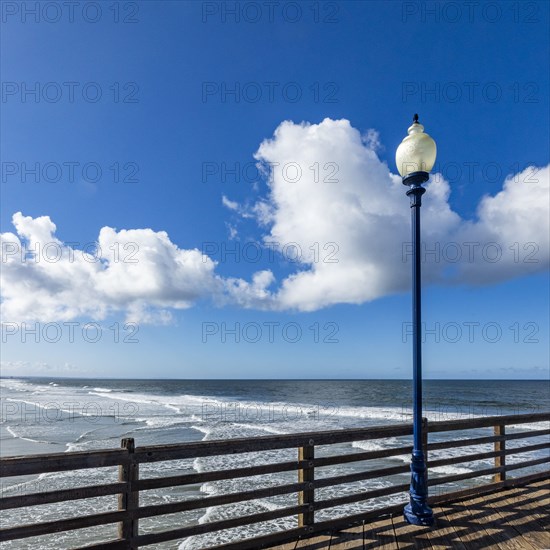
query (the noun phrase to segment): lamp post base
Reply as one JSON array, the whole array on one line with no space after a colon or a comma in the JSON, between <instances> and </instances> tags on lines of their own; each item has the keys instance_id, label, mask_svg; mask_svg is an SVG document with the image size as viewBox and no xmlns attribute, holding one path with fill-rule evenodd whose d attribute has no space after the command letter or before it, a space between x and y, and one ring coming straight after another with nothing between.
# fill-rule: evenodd
<instances>
[{"instance_id":1,"label":"lamp post base","mask_svg":"<svg viewBox=\"0 0 550 550\"><path fill-rule=\"evenodd\" d=\"M434 521L433 511L427 504L428 489L427 484L427 471L423 452L419 450L414 450L412 455L411 468L410 503L404 507L404 517L407 522L412 525L429 526L433 525Z\"/></svg>"},{"instance_id":2,"label":"lamp post base","mask_svg":"<svg viewBox=\"0 0 550 550\"><path fill-rule=\"evenodd\" d=\"M411 500L411 503L404 507L404 519L410 524L420 526L432 526L434 523L434 518L432 509L426 504L418 504Z\"/></svg>"}]
</instances>

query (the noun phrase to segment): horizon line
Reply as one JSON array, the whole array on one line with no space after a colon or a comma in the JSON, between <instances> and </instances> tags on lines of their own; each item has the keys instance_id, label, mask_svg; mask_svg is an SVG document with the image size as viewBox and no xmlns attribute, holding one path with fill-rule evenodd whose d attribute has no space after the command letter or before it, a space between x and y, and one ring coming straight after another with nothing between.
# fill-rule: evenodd
<instances>
[{"instance_id":1,"label":"horizon line","mask_svg":"<svg viewBox=\"0 0 550 550\"><path fill-rule=\"evenodd\" d=\"M162 378L140 378L122 377L123 378L112 377L63 376L31 375L24 376L8 375L0 375L0 380L5 379L53 378L58 379L66 379L107 380L123 380L146 381L150 380L181 381L361 381L365 380L378 381L412 381L412 378ZM540 381L550 381L550 378L423 378L424 381Z\"/></svg>"}]
</instances>

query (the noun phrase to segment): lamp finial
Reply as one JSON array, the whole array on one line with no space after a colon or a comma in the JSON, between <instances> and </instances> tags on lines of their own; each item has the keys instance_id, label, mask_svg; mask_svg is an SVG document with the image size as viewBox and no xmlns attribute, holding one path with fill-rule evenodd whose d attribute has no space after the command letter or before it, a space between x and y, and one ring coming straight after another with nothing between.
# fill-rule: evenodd
<instances>
[{"instance_id":1,"label":"lamp finial","mask_svg":"<svg viewBox=\"0 0 550 550\"><path fill-rule=\"evenodd\" d=\"M413 123L418 123L418 114L414 114L413 119Z\"/></svg>"}]
</instances>

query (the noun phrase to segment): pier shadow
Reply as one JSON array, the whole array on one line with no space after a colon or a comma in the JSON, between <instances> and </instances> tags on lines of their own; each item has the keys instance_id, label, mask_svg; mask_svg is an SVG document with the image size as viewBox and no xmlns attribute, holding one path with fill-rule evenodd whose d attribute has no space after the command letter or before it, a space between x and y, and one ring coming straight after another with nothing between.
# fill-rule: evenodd
<instances>
[{"instance_id":1,"label":"pier shadow","mask_svg":"<svg viewBox=\"0 0 550 550\"><path fill-rule=\"evenodd\" d=\"M377 519L321 538L315 538L297 543L295 549L324 550L355 550L394 549L402 550L423 548L461 550L480 549L519 550L524 548L528 550L550 548L550 491L548 484L535 487L525 487L497 492L478 497L441 505L434 507L435 523L433 527L429 528L408 525L400 514Z\"/></svg>"}]
</instances>

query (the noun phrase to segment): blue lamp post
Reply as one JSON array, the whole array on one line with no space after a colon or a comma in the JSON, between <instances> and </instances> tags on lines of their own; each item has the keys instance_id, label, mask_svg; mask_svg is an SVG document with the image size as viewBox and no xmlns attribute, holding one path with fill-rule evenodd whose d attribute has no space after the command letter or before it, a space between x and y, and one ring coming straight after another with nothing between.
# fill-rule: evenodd
<instances>
[{"instance_id":1,"label":"blue lamp post","mask_svg":"<svg viewBox=\"0 0 550 550\"><path fill-rule=\"evenodd\" d=\"M404 517L407 522L414 525L431 526L434 521L433 513L427 502L428 491L427 486L427 470L422 445L422 402L421 293L420 228L420 217L421 197L426 191L422 184L429 180L429 172L433 167L436 157L436 145L433 139L424 132L424 128L418 121L418 115L414 114L413 125L408 128L408 135L403 139L396 152L396 164L404 185L410 187L406 193L410 198L412 229L413 263L412 277L413 295L413 428L414 436L411 469L410 502L404 509Z\"/></svg>"}]
</instances>

